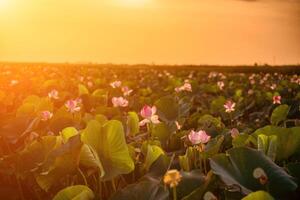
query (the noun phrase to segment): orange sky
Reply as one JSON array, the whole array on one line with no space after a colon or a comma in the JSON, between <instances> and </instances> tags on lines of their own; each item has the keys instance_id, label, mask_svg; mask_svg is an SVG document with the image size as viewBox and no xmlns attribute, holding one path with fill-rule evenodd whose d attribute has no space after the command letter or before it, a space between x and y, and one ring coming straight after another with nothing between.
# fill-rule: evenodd
<instances>
[{"instance_id":1,"label":"orange sky","mask_svg":"<svg viewBox=\"0 0 300 200\"><path fill-rule=\"evenodd\" d=\"M69 62L130 63L185 64L253 64L253 62L275 64L293 64L300 63L300 0L263 0L255 2L234 0L0 0L0 61L26 61Z\"/></svg>"}]
</instances>

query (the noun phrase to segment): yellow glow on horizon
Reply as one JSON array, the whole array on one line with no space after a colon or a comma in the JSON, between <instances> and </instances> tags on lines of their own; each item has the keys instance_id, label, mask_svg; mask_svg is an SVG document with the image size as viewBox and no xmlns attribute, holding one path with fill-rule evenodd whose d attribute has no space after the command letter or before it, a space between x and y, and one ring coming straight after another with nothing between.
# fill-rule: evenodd
<instances>
[{"instance_id":1,"label":"yellow glow on horizon","mask_svg":"<svg viewBox=\"0 0 300 200\"><path fill-rule=\"evenodd\" d=\"M186 64L247 64L260 63L279 64L300 63L300 25L300 1L281 1L275 0L250 2L246 1L226 0L91 0L0 0L0 61L57 62L70 62L129 63Z\"/></svg>"},{"instance_id":2,"label":"yellow glow on horizon","mask_svg":"<svg viewBox=\"0 0 300 200\"><path fill-rule=\"evenodd\" d=\"M116 4L123 5L121 6L134 7L138 7L147 6L145 5L151 1L149 0L117 0Z\"/></svg>"},{"instance_id":3,"label":"yellow glow on horizon","mask_svg":"<svg viewBox=\"0 0 300 200\"><path fill-rule=\"evenodd\" d=\"M9 0L0 0L0 10L1 10L7 7L9 3Z\"/></svg>"}]
</instances>

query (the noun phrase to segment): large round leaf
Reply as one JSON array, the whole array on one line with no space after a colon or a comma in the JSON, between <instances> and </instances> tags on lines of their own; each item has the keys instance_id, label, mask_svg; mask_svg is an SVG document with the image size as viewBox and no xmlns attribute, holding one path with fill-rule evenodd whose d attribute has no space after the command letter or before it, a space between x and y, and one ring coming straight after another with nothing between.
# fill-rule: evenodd
<instances>
[{"instance_id":1,"label":"large round leaf","mask_svg":"<svg viewBox=\"0 0 300 200\"><path fill-rule=\"evenodd\" d=\"M80 164L86 167L89 167L98 169L99 174L99 177L103 178L102 177L104 176L105 172L104 170L101 162L97 152L95 151L93 147L89 146L91 145L84 144L82 147L80 154Z\"/></svg>"},{"instance_id":2,"label":"large round leaf","mask_svg":"<svg viewBox=\"0 0 300 200\"><path fill-rule=\"evenodd\" d=\"M168 127L164 122L160 122L162 123L156 124L153 125L151 130L151 134L153 137L158 139L162 144L166 144L167 141L171 134L171 132Z\"/></svg>"},{"instance_id":3,"label":"large round leaf","mask_svg":"<svg viewBox=\"0 0 300 200\"><path fill-rule=\"evenodd\" d=\"M299 186L300 180L300 162L296 162L298 163L290 163L286 165L286 167L290 175L292 175L295 179L296 177L296 180Z\"/></svg>"},{"instance_id":4,"label":"large round leaf","mask_svg":"<svg viewBox=\"0 0 300 200\"><path fill-rule=\"evenodd\" d=\"M278 166L267 157L263 153L256 150L244 147L239 147L228 150L227 154L219 154L210 159L210 164L212 169L215 174L219 175L222 179L227 185L231 185L235 184L240 186L243 193L247 194L253 191L264 190L265 186L260 184L259 180L253 177L253 172L256 168L260 168L264 170L268 178L268 185L269 191L272 195L276 197L281 196L296 190L297 185L292 179L283 169Z\"/></svg>"},{"instance_id":5,"label":"large round leaf","mask_svg":"<svg viewBox=\"0 0 300 200\"><path fill-rule=\"evenodd\" d=\"M74 185L76 186L71 186L63 189L57 193L53 199L54 200L91 200L95 198L94 194L92 190L86 186L80 185Z\"/></svg>"},{"instance_id":6,"label":"large round leaf","mask_svg":"<svg viewBox=\"0 0 300 200\"><path fill-rule=\"evenodd\" d=\"M159 146L155 145L150 145L149 143L147 150L147 152L145 160L145 167L148 171L149 169L154 162L162 155L164 155L164 152Z\"/></svg>"},{"instance_id":7,"label":"large round leaf","mask_svg":"<svg viewBox=\"0 0 300 200\"><path fill-rule=\"evenodd\" d=\"M41 164L35 174L36 180L40 187L46 191L48 191L51 187L55 185L57 186L60 182L62 180L68 175L74 174L78 167L80 151L81 151L82 143L79 135L76 135L72 137L66 142L53 150L47 155L47 159Z\"/></svg>"},{"instance_id":8,"label":"large round leaf","mask_svg":"<svg viewBox=\"0 0 300 200\"><path fill-rule=\"evenodd\" d=\"M281 122L285 120L286 120L287 116L289 112L290 108L288 105L284 104L285 105L281 105L275 108L272 113L271 117L271 121L272 125L277 125Z\"/></svg>"},{"instance_id":9,"label":"large round leaf","mask_svg":"<svg viewBox=\"0 0 300 200\"><path fill-rule=\"evenodd\" d=\"M178 185L176 189L177 191L177 196L180 200L181 199L185 196L188 195L203 184L204 184L206 180L204 174L201 172L203 171L198 169L189 172L181 171L182 178Z\"/></svg>"},{"instance_id":10,"label":"large round leaf","mask_svg":"<svg viewBox=\"0 0 300 200\"><path fill-rule=\"evenodd\" d=\"M78 92L79 96L86 95L90 94L89 93L89 90L86 88L87 87L82 84L79 84L78 87Z\"/></svg>"},{"instance_id":11,"label":"large round leaf","mask_svg":"<svg viewBox=\"0 0 300 200\"><path fill-rule=\"evenodd\" d=\"M78 134L78 132L76 128L74 127L67 127L65 128L61 131L61 135L64 142L67 142L69 138L70 138Z\"/></svg>"},{"instance_id":12,"label":"large round leaf","mask_svg":"<svg viewBox=\"0 0 300 200\"><path fill-rule=\"evenodd\" d=\"M141 181L135 184L130 185L123 189L123 190L119 191L113 195L113 197L109 200L168 200L169 198L169 192L162 186L158 180L152 178L148 178Z\"/></svg>"},{"instance_id":13,"label":"large round leaf","mask_svg":"<svg viewBox=\"0 0 300 200\"><path fill-rule=\"evenodd\" d=\"M138 133L139 133L139 118L136 112L128 112L127 123L127 135L134 136Z\"/></svg>"},{"instance_id":14,"label":"large round leaf","mask_svg":"<svg viewBox=\"0 0 300 200\"><path fill-rule=\"evenodd\" d=\"M155 102L156 108L157 106L158 113L161 119L162 119L165 121L174 121L177 119L179 112L178 105L174 98L175 97L170 96L166 96L159 99L159 100Z\"/></svg>"},{"instance_id":15,"label":"large round leaf","mask_svg":"<svg viewBox=\"0 0 300 200\"><path fill-rule=\"evenodd\" d=\"M126 174L131 172L134 168L134 164L132 159L130 156L127 145L125 140L125 136L122 124L121 122L114 120L109 121L101 127L100 123L95 120L91 120L88 124L87 128L82 132L82 140L85 144L89 145L97 152L98 156L102 163L105 173L103 179L107 180L112 178L120 174Z\"/></svg>"},{"instance_id":16,"label":"large round leaf","mask_svg":"<svg viewBox=\"0 0 300 200\"><path fill-rule=\"evenodd\" d=\"M253 133L253 136L256 137L261 134L268 135L266 136L276 135L277 137L277 143L276 160L280 160L289 158L292 155L297 152L300 152L300 127L286 128L282 127L270 126L266 126L257 130Z\"/></svg>"},{"instance_id":17,"label":"large round leaf","mask_svg":"<svg viewBox=\"0 0 300 200\"><path fill-rule=\"evenodd\" d=\"M268 193L264 191L259 191L251 193L242 199L243 200L274 200L274 198Z\"/></svg>"}]
</instances>

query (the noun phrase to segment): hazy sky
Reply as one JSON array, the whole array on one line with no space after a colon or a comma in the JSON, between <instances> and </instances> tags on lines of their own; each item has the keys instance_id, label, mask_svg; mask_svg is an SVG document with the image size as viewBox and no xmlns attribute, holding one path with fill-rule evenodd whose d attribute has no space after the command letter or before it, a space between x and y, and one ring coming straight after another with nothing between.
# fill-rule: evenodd
<instances>
[{"instance_id":1,"label":"hazy sky","mask_svg":"<svg viewBox=\"0 0 300 200\"><path fill-rule=\"evenodd\" d=\"M291 64L300 63L300 0L268 0L254 1L224 0L0 0L0 61L27 61L68 62L131 63L184 64L253 64L253 62L275 64Z\"/></svg>"}]
</instances>

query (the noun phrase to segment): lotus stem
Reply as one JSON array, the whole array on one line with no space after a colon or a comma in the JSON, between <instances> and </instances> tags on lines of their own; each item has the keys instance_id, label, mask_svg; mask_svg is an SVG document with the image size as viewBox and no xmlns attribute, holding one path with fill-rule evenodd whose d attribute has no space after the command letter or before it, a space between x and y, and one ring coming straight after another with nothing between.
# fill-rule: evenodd
<instances>
[{"instance_id":1,"label":"lotus stem","mask_svg":"<svg viewBox=\"0 0 300 200\"><path fill-rule=\"evenodd\" d=\"M173 200L177 200L177 195L176 186L174 186L173 189Z\"/></svg>"},{"instance_id":2,"label":"lotus stem","mask_svg":"<svg viewBox=\"0 0 300 200\"><path fill-rule=\"evenodd\" d=\"M83 179L86 186L88 186L88 183L84 174L80 168L79 167L77 168Z\"/></svg>"},{"instance_id":3,"label":"lotus stem","mask_svg":"<svg viewBox=\"0 0 300 200\"><path fill-rule=\"evenodd\" d=\"M112 187L114 192L118 191L117 190L115 183L115 179L112 179L111 181Z\"/></svg>"},{"instance_id":4,"label":"lotus stem","mask_svg":"<svg viewBox=\"0 0 300 200\"><path fill-rule=\"evenodd\" d=\"M21 200L25 200L24 195L20 181L18 177L16 176L18 175L15 175L18 187L19 192L21 197Z\"/></svg>"}]
</instances>

